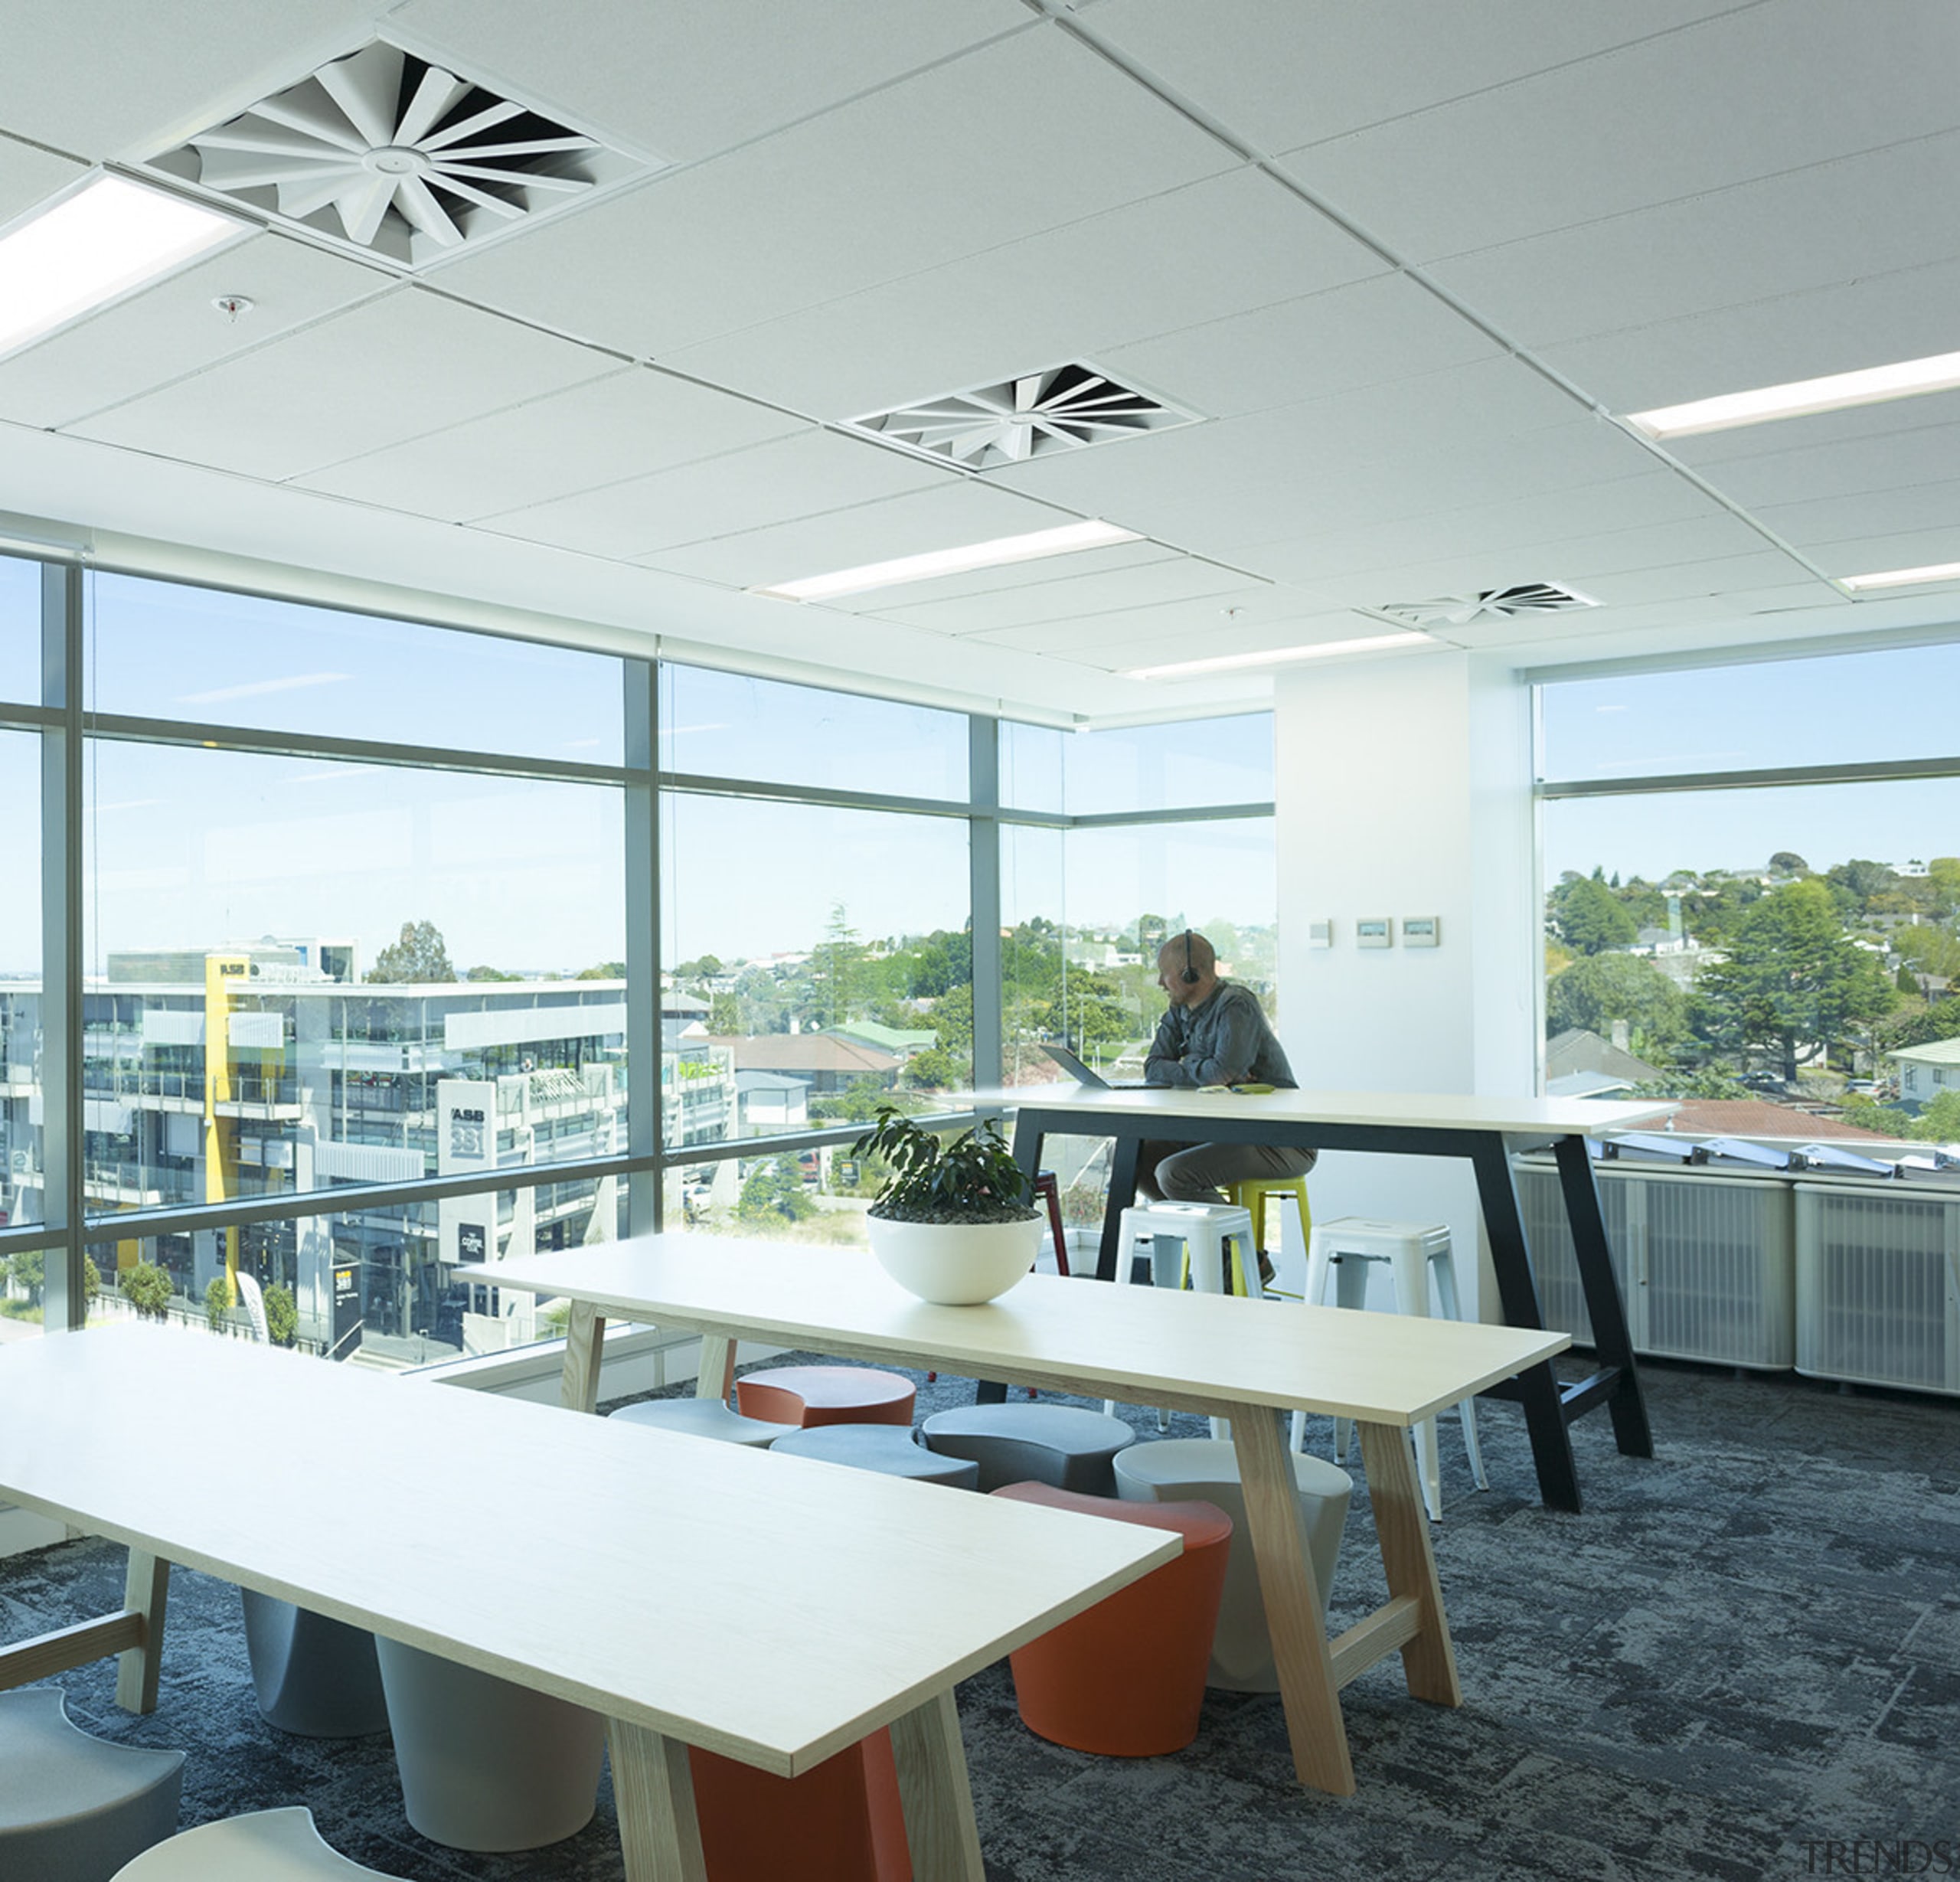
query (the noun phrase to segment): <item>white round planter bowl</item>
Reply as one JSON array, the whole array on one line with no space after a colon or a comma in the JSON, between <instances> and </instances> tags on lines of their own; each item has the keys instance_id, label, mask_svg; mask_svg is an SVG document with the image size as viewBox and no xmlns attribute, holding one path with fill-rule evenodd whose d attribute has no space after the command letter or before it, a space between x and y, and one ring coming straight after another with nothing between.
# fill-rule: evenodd
<instances>
[{"instance_id":1,"label":"white round planter bowl","mask_svg":"<svg viewBox=\"0 0 1960 1882\"><path fill-rule=\"evenodd\" d=\"M939 1304L969 1305L990 1301L1011 1289L1030 1270L1035 1260L1042 1224L1037 1217L1024 1221L978 1224L928 1224L895 1221L867 1215L867 1223L872 1253L888 1275L901 1286L923 1300Z\"/></svg>"}]
</instances>

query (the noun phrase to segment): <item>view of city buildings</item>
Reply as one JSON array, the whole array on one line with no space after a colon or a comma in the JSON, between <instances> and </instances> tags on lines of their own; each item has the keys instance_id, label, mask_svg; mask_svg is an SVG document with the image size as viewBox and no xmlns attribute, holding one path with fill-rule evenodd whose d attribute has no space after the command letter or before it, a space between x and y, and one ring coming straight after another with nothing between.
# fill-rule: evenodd
<instances>
[{"instance_id":1,"label":"view of city buildings","mask_svg":"<svg viewBox=\"0 0 1960 1882\"><path fill-rule=\"evenodd\" d=\"M753 677L548 647L236 593L0 558L0 789L40 809L41 856L0 897L0 1338L32 1337L77 1273L93 1316L142 1312L266 1336L336 1360L395 1367L518 1345L554 1330L547 1302L459 1277L460 1269L669 1225L856 1240L876 1176L848 1153L880 1104L958 1117L976 1089L1053 1077L1040 1043L1064 1040L1097 1062L1133 1060L1156 1022L1155 946L1187 922L1208 927L1233 972L1276 1000L1270 717L1262 714L1083 736ZM1062 1146L1075 1213L1089 1213L1096 1145ZM895 805L887 787L900 761L915 796ZM973 769L982 727L995 758Z\"/></svg>"}]
</instances>

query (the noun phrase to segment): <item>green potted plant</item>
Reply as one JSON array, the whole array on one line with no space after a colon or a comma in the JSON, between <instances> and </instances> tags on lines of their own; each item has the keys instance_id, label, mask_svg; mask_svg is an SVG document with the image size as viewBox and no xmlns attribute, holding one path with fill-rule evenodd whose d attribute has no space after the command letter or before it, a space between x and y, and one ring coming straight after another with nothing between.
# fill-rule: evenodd
<instances>
[{"instance_id":1,"label":"green potted plant","mask_svg":"<svg viewBox=\"0 0 1960 1882\"><path fill-rule=\"evenodd\" d=\"M923 1299L947 1305L975 1304L994 1299L1017 1282L1034 1264L1040 1226L1028 1178L1014 1162L995 1124L986 1122L946 1142L889 1106L880 1106L876 1125L853 1145L854 1157L877 1156L891 1172L868 1212L867 1228L874 1256L896 1282Z\"/></svg>"}]
</instances>

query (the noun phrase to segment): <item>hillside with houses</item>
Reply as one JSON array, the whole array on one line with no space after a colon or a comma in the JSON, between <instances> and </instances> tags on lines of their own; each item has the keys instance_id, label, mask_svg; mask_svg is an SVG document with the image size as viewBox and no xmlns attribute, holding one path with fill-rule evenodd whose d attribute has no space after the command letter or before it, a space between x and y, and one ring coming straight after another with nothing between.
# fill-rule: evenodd
<instances>
[{"instance_id":1,"label":"hillside with houses","mask_svg":"<svg viewBox=\"0 0 1960 1882\"><path fill-rule=\"evenodd\" d=\"M1912 860L1900 866L1857 858L1818 870L1793 851L1779 851L1759 869L1678 871L1659 881L1567 871L1546 900L1546 1021L1547 1089L1566 1096L1668 1095L1695 1109L1709 1109L1708 1128L1742 1130L1737 1106L1798 1112L1811 1134L1960 1139L1960 857Z\"/></svg>"}]
</instances>

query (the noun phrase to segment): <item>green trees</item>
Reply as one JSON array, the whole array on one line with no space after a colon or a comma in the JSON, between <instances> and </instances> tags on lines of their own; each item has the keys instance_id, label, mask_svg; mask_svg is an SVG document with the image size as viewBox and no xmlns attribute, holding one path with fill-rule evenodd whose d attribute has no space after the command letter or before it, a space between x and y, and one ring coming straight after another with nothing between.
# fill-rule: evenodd
<instances>
[{"instance_id":1,"label":"green trees","mask_svg":"<svg viewBox=\"0 0 1960 1882\"><path fill-rule=\"evenodd\" d=\"M166 1317L173 1288L168 1272L157 1264L142 1261L122 1275L120 1286L122 1295L140 1317L162 1319Z\"/></svg>"},{"instance_id":2,"label":"green trees","mask_svg":"<svg viewBox=\"0 0 1960 1882\"><path fill-rule=\"evenodd\" d=\"M787 1153L754 1165L744 1181L737 1204L737 1215L743 1221L759 1226L804 1220L815 1213L815 1204L805 1193L796 1158Z\"/></svg>"},{"instance_id":3,"label":"green trees","mask_svg":"<svg viewBox=\"0 0 1960 1882\"><path fill-rule=\"evenodd\" d=\"M1831 890L1812 876L1775 888L1741 913L1726 943L1727 957L1704 969L1696 984L1693 1008L1695 1031L1717 1050L1739 1064L1752 1051L1768 1055L1785 1080L1794 1082L1800 1066L1818 1060L1834 1041L1890 1011L1896 997L1874 956L1844 935Z\"/></svg>"},{"instance_id":4,"label":"green trees","mask_svg":"<svg viewBox=\"0 0 1960 1882\"><path fill-rule=\"evenodd\" d=\"M204 1294L204 1309L207 1326L214 1333L224 1331L229 1319L231 1302L230 1285L224 1274L215 1275L207 1285Z\"/></svg>"},{"instance_id":5,"label":"green trees","mask_svg":"<svg viewBox=\"0 0 1960 1882\"><path fill-rule=\"evenodd\" d=\"M1596 868L1591 877L1573 875L1560 884L1550 897L1552 918L1560 939L1576 952L1589 955L1626 946L1635 939L1638 924Z\"/></svg>"},{"instance_id":6,"label":"green trees","mask_svg":"<svg viewBox=\"0 0 1960 1882\"><path fill-rule=\"evenodd\" d=\"M296 1335L298 1315L294 1296L283 1284L275 1282L264 1289L263 1296L270 1341L276 1346L291 1347Z\"/></svg>"},{"instance_id":7,"label":"green trees","mask_svg":"<svg viewBox=\"0 0 1960 1882\"><path fill-rule=\"evenodd\" d=\"M16 1253L8 1259L5 1269L12 1282L24 1292L29 1308L37 1308L42 1304L45 1276L44 1252L38 1249Z\"/></svg>"},{"instance_id":8,"label":"green trees","mask_svg":"<svg viewBox=\"0 0 1960 1882\"><path fill-rule=\"evenodd\" d=\"M364 977L367 982L392 985L455 982L459 978L448 955L443 936L431 921L404 922L397 941L378 950L374 966Z\"/></svg>"},{"instance_id":9,"label":"green trees","mask_svg":"<svg viewBox=\"0 0 1960 1882\"><path fill-rule=\"evenodd\" d=\"M1584 954L1547 983L1547 1029L1551 1035L1576 1026L1609 1037L1615 1020L1628 1023L1630 1048L1647 1059L1668 1057L1687 1037L1689 1003L1687 996L1661 971L1645 958L1624 953Z\"/></svg>"}]
</instances>

